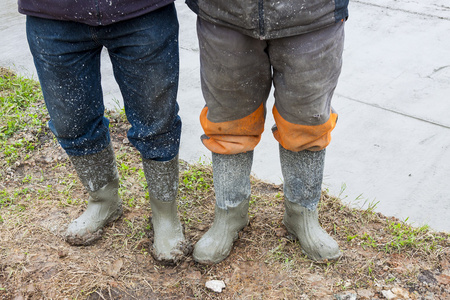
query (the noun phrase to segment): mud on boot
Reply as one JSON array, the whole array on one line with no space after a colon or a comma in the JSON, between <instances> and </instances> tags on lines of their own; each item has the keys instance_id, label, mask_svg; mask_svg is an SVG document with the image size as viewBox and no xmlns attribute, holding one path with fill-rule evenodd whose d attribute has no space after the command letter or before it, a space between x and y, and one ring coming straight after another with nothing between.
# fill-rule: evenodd
<instances>
[{"instance_id":1,"label":"mud on boot","mask_svg":"<svg viewBox=\"0 0 450 300\"><path fill-rule=\"evenodd\" d=\"M122 214L122 203L118 193L119 179L113 150L111 144L106 148L98 153L82 156L69 156L82 183L90 195L87 208L82 215L71 223L69 225L63 237L69 244L78 246L85 245L89 245L101 238L104 226L118 219Z\"/></svg>"},{"instance_id":2,"label":"mud on boot","mask_svg":"<svg viewBox=\"0 0 450 300\"><path fill-rule=\"evenodd\" d=\"M310 151L306 150L297 152L290 151L284 148L280 144L280 159L284 182L283 186L285 198L285 212L283 222L289 232L297 238L298 238L303 251L309 258L317 261L332 260L339 258L341 254L337 242L319 225L317 208L321 195L321 189L323 174L325 155L325 149L317 151Z\"/></svg>"},{"instance_id":3,"label":"mud on boot","mask_svg":"<svg viewBox=\"0 0 450 300\"><path fill-rule=\"evenodd\" d=\"M192 251L192 246L189 241L185 239L183 229L177 214L177 205L175 200L169 202L155 201L151 201L152 215L151 221L154 235L151 253L154 259L163 264L177 264Z\"/></svg>"},{"instance_id":4,"label":"mud on boot","mask_svg":"<svg viewBox=\"0 0 450 300\"><path fill-rule=\"evenodd\" d=\"M239 233L248 223L248 216L249 200L244 200L236 207L229 207L226 209L222 209L216 206L215 209L215 218L212 226L195 245L193 255L194 260L203 264L216 264L227 258L231 251L234 241L238 239Z\"/></svg>"},{"instance_id":5,"label":"mud on boot","mask_svg":"<svg viewBox=\"0 0 450 300\"><path fill-rule=\"evenodd\" d=\"M318 214L317 210L310 210L298 204L292 203L285 199L285 212L283 222L289 233L298 239L302 248L302 252L312 259L316 261L333 260L338 259L341 255L338 244L320 225L318 221Z\"/></svg>"},{"instance_id":6,"label":"mud on boot","mask_svg":"<svg viewBox=\"0 0 450 300\"><path fill-rule=\"evenodd\" d=\"M151 209L152 209L152 217L151 221L154 234L153 243L151 252L154 259L163 264L178 264L184 257L190 253L192 248L190 242L185 239L182 226L177 213L177 205L176 198L178 191L178 179L179 173L178 156L169 161L156 161L142 158L144 171L148 185Z\"/></svg>"},{"instance_id":7,"label":"mud on boot","mask_svg":"<svg viewBox=\"0 0 450 300\"><path fill-rule=\"evenodd\" d=\"M193 257L197 262L205 264L216 264L223 260L230 254L234 241L238 238L238 234L248 223L248 215L249 201L251 192L250 177L251 168L253 160L253 151L249 151L243 153L227 155L212 152L213 172L213 178L216 198L215 213L214 221L211 227L207 232L197 243L194 248Z\"/></svg>"}]
</instances>

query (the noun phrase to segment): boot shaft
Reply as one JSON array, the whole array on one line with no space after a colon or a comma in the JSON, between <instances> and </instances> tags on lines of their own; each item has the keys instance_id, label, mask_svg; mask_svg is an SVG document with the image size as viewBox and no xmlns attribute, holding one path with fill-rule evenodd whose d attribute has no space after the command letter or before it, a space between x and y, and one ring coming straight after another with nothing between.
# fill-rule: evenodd
<instances>
[{"instance_id":1,"label":"boot shaft","mask_svg":"<svg viewBox=\"0 0 450 300\"><path fill-rule=\"evenodd\" d=\"M318 151L310 151L306 150L298 152L287 150L280 145L280 159L282 172L284 180L284 190L285 198L291 202L301 205L311 210L315 210L320 199L321 195L321 190L323 175L325 155L325 149Z\"/></svg>"},{"instance_id":2,"label":"boot shaft","mask_svg":"<svg viewBox=\"0 0 450 300\"><path fill-rule=\"evenodd\" d=\"M107 185L116 182L118 187L118 179L119 179L114 152L114 151L111 143L105 149L98 153L80 156L69 156L70 159L83 185L88 191L90 193L98 191Z\"/></svg>"},{"instance_id":3,"label":"boot shaft","mask_svg":"<svg viewBox=\"0 0 450 300\"><path fill-rule=\"evenodd\" d=\"M165 202L167 202L175 200L178 192L179 174L179 166L178 155L170 161L156 161L142 158L143 168L145 176L147 181L149 194L151 201L155 200Z\"/></svg>"},{"instance_id":4,"label":"boot shaft","mask_svg":"<svg viewBox=\"0 0 450 300\"><path fill-rule=\"evenodd\" d=\"M69 225L65 234L65 238L68 243L72 245L90 245L101 237L103 227L107 224L114 221L122 215L122 203L118 194L119 182L119 178L113 149L111 144L99 153L82 156L69 156L82 183L88 191L90 196L87 207L83 214L71 223Z\"/></svg>"},{"instance_id":5,"label":"boot shaft","mask_svg":"<svg viewBox=\"0 0 450 300\"><path fill-rule=\"evenodd\" d=\"M177 203L176 199L178 190L179 174L179 164L178 155L169 161L156 161L142 158L143 168L147 181L152 213L151 220L154 234L152 252L153 257L158 261L167 264L177 264L190 250L191 246L184 236L182 227L177 212Z\"/></svg>"},{"instance_id":6,"label":"boot shaft","mask_svg":"<svg viewBox=\"0 0 450 300\"><path fill-rule=\"evenodd\" d=\"M213 171L213 177L216 200L216 205L222 209L227 209L227 207L236 207L244 200L249 199L251 193L250 176L253 158L253 151L248 152L228 155L212 153Z\"/></svg>"}]
</instances>

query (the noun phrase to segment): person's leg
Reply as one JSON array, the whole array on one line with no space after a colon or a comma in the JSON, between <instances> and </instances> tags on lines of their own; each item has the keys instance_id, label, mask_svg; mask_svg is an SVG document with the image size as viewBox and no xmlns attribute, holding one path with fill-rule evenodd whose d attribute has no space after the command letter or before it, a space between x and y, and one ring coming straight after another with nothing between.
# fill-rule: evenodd
<instances>
[{"instance_id":1,"label":"person's leg","mask_svg":"<svg viewBox=\"0 0 450 300\"><path fill-rule=\"evenodd\" d=\"M114 74L122 93L127 117L131 125L128 135L130 142L140 151L143 163L143 169L147 180L152 212L152 222L154 234L153 249L152 253L155 259L164 263L178 263L189 251L189 246L184 236L182 227L177 212L177 197L179 176L178 169L178 156L181 128L181 122L178 112L177 95L179 71L178 32L178 22L174 5L171 4L158 10L132 20L122 22L99 30L100 41L107 47L113 66Z\"/></svg>"},{"instance_id":2,"label":"person's leg","mask_svg":"<svg viewBox=\"0 0 450 300\"><path fill-rule=\"evenodd\" d=\"M316 260L335 259L340 256L339 245L320 226L318 221L317 206L321 196L321 189L325 156L325 147L329 144L331 130L336 126L337 114L332 111L330 103L341 70L344 35L344 24L336 25L314 32L305 35L270 41L269 51L274 70L275 106L273 110L276 123L273 132L280 145L280 159L284 183L285 205L285 213L283 221L289 232L299 239L303 252L310 258Z\"/></svg>"},{"instance_id":3,"label":"person's leg","mask_svg":"<svg viewBox=\"0 0 450 300\"><path fill-rule=\"evenodd\" d=\"M67 242L73 245L89 245L101 238L102 230L105 225L118 219L123 214L122 203L118 193L119 185L119 179L113 147L110 143L105 149L97 153L78 156L69 156L72 163L82 183L89 193L88 206L81 216L70 223L65 234L65 238Z\"/></svg>"},{"instance_id":4,"label":"person's leg","mask_svg":"<svg viewBox=\"0 0 450 300\"><path fill-rule=\"evenodd\" d=\"M70 224L65 235L67 242L76 245L88 245L101 237L102 229L106 224L118 218L122 212L121 203L118 193L118 175L108 129L108 122L103 116L104 109L100 81L100 53L102 46L96 43L88 26L71 22L63 22L31 17L27 17L27 35L30 48L38 74L45 101L50 117L49 126L59 142L68 155L81 181L90 195L88 206L84 213Z\"/></svg>"},{"instance_id":5,"label":"person's leg","mask_svg":"<svg viewBox=\"0 0 450 300\"><path fill-rule=\"evenodd\" d=\"M214 221L211 227L201 238L196 244L194 248L193 257L197 262L207 264L213 264L218 263L223 260L228 256L232 249L233 242L238 238L238 234L248 223L248 211L251 192L250 175L253 158L253 151L243 153L227 155L212 153L213 174L213 178L216 200Z\"/></svg>"},{"instance_id":6,"label":"person's leg","mask_svg":"<svg viewBox=\"0 0 450 300\"><path fill-rule=\"evenodd\" d=\"M234 240L238 237L238 233L248 222L248 209L250 194L250 177L253 155L253 150L259 141L264 127L265 109L265 102L271 87L271 70L266 51L266 42L256 40L229 29L208 23L198 18L197 26L200 48L202 90L206 103L200 118L205 134L202 138L204 145L212 152L214 184L216 196L215 219L210 229L195 245L193 256L197 262L209 264L220 262L230 254Z\"/></svg>"},{"instance_id":7,"label":"person's leg","mask_svg":"<svg viewBox=\"0 0 450 300\"><path fill-rule=\"evenodd\" d=\"M278 142L285 148L293 151L312 150L321 150L329 144L331 139L331 132L335 127L338 115L332 110L331 101L341 71L344 36L344 23L339 23L317 31L302 35L278 39L270 41L269 48L270 61L273 67L273 78L275 90L275 105L273 110L276 126L273 130L274 135Z\"/></svg>"},{"instance_id":8,"label":"person's leg","mask_svg":"<svg viewBox=\"0 0 450 300\"><path fill-rule=\"evenodd\" d=\"M50 117L49 126L64 150L71 156L78 156L100 152L108 146L110 141L108 120L104 116L104 108L101 85L100 70L100 56L102 45L95 42L89 26L73 22L58 21L32 17L27 17L27 36L29 45L35 64L45 101Z\"/></svg>"},{"instance_id":9,"label":"person's leg","mask_svg":"<svg viewBox=\"0 0 450 300\"><path fill-rule=\"evenodd\" d=\"M126 115L131 126L127 136L130 141L142 155L143 158L159 161L168 161L172 159L178 154L180 141L181 127L181 120L178 114L179 107L177 101L179 74L178 21L174 5L170 4L158 10L137 18L106 27L99 31L100 40L108 50L113 66L114 75L123 96Z\"/></svg>"},{"instance_id":10,"label":"person's leg","mask_svg":"<svg viewBox=\"0 0 450 300\"><path fill-rule=\"evenodd\" d=\"M191 251L191 244L185 239L182 226L177 213L177 205L176 198L178 191L179 169L178 155L170 161L159 161L143 159L143 167L148 186L150 201L152 212L152 222L154 234L152 255L158 261L169 264L175 264L180 262L182 258Z\"/></svg>"},{"instance_id":11,"label":"person's leg","mask_svg":"<svg viewBox=\"0 0 450 300\"><path fill-rule=\"evenodd\" d=\"M284 182L285 210L283 222L289 233L298 238L303 252L311 259L318 261L329 260L333 260L339 258L341 254L337 242L319 225L317 206L321 197L321 189L325 156L325 149L318 151L313 151L305 150L297 152L287 150L280 145L280 160Z\"/></svg>"},{"instance_id":12,"label":"person's leg","mask_svg":"<svg viewBox=\"0 0 450 300\"><path fill-rule=\"evenodd\" d=\"M251 38L231 29L210 23L198 18L197 25L197 32L199 41L201 73L201 83L202 91L206 104L200 115L200 119L205 135L201 137L203 144L214 153L225 154L234 154L252 151L259 142L264 129L265 109L265 104L271 88L272 80L271 68L266 50L267 46L266 42Z\"/></svg>"}]
</instances>

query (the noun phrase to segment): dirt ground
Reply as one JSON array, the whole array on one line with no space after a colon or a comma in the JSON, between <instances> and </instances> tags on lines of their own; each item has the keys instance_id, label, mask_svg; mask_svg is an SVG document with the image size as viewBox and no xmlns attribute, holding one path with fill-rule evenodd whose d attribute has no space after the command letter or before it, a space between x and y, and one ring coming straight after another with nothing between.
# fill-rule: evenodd
<instances>
[{"instance_id":1,"label":"dirt ground","mask_svg":"<svg viewBox=\"0 0 450 300\"><path fill-rule=\"evenodd\" d=\"M450 299L450 237L448 233L434 232L425 227L414 228L396 219L380 215L373 206L365 210L350 207L324 191L320 208L320 223L338 241L343 254L339 261L316 263L303 256L299 243L289 236L281 222L284 210L282 186L269 184L253 178L249 225L242 231L230 255L225 261L213 266L198 265L189 255L177 266L163 266L154 261L149 250L152 244L151 212L139 155L126 138L127 123L122 113L108 112L121 181L120 194L125 206L123 217L104 230L103 238L92 246L74 247L65 243L61 237L67 224L82 213L86 206L87 196L69 161L48 130L35 134L26 129L16 134L15 138L26 138L37 145L33 150L24 151L13 165L2 162L0 189L0 299L254 299ZM179 214L185 228L186 237L194 244L207 230L213 221L214 197L211 166L205 163L190 165L181 161L180 175ZM222 280L226 286L220 294L209 289L204 284L210 280Z\"/></svg>"}]
</instances>

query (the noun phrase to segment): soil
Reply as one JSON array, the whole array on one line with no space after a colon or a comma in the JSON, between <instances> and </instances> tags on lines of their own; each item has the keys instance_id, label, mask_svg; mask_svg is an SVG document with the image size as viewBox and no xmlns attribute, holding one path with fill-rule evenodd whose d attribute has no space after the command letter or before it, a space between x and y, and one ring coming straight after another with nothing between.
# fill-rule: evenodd
<instances>
[{"instance_id":1,"label":"soil","mask_svg":"<svg viewBox=\"0 0 450 300\"><path fill-rule=\"evenodd\" d=\"M394 218L384 216L372 209L362 210L348 206L324 191L320 207L320 221L324 229L336 239L342 249L342 256L337 261L316 263L303 255L299 243L290 237L282 223L283 212L283 186L266 183L252 177L252 197L250 207L250 223L240 234L229 257L218 265L208 266L197 264L189 254L175 266L160 265L150 255L153 235L150 223L151 213L139 156L125 136L129 126L122 114L115 112L107 112L111 123L111 133L121 180L120 194L124 203L124 212L121 218L104 229L103 237L93 245L82 247L69 246L61 237L67 224L82 213L86 206L87 195L77 177L69 160L47 129L33 136L25 130L14 137L31 139L36 145L35 150L25 151L13 165L2 163L0 191L0 299L256 299L450 299L450 237L448 233L434 232L427 228L414 228ZM185 229L185 235L194 244L207 230L213 221L214 195L211 166L205 163L191 165L180 161L179 214ZM224 281L225 287L219 294L204 286L210 280Z\"/></svg>"}]
</instances>

